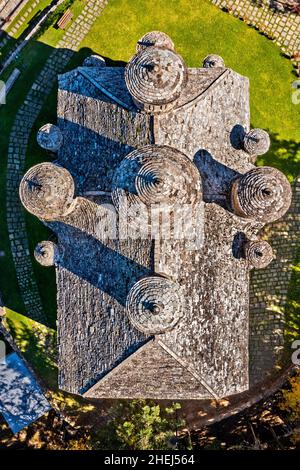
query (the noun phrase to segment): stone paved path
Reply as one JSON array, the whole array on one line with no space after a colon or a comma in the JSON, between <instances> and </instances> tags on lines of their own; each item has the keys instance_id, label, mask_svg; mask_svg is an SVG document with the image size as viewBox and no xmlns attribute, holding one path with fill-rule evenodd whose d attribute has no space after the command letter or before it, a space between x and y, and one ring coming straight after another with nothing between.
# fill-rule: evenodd
<instances>
[{"instance_id":1,"label":"stone paved path","mask_svg":"<svg viewBox=\"0 0 300 470\"><path fill-rule=\"evenodd\" d=\"M48 59L39 75L33 84L17 114L10 134L9 141L7 167L7 223L13 259L15 264L18 282L27 313L29 317L42 323L45 321L42 305L33 269L26 232L25 215L19 199L18 191L19 183L23 175L28 141L33 126L41 110L45 100L57 80L57 75L63 72L68 62L78 48L80 44L107 3L107 0L88 0L82 12L69 28Z\"/></svg>"},{"instance_id":2,"label":"stone paved path","mask_svg":"<svg viewBox=\"0 0 300 470\"><path fill-rule=\"evenodd\" d=\"M292 14L291 13L285 14L276 12L269 8L269 0L262 0L262 6L260 7L256 5L250 0L211 0L213 4L221 8L225 8L233 15L243 19L249 24L255 26L269 37L273 39L280 46L283 51L292 57L298 52L300 52L300 15Z\"/></svg>"}]
</instances>

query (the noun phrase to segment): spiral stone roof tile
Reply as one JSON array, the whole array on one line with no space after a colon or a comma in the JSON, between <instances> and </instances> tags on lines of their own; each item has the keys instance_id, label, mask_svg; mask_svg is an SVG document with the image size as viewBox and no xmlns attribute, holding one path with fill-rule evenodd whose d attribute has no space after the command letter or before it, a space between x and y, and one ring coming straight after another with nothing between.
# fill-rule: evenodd
<instances>
[{"instance_id":1,"label":"spiral stone roof tile","mask_svg":"<svg viewBox=\"0 0 300 470\"><path fill-rule=\"evenodd\" d=\"M154 47L148 47L135 55L127 65L125 71L125 78L126 84L131 95L137 106L147 111L158 112L165 111L172 107L172 103L176 102L186 84L187 72L183 59L173 51L164 48Z\"/></svg>"},{"instance_id":2,"label":"spiral stone roof tile","mask_svg":"<svg viewBox=\"0 0 300 470\"><path fill-rule=\"evenodd\" d=\"M21 182L20 187L20 198L22 203L27 210L34 215L43 220L56 220L62 218L70 211L72 207L75 189L73 179L70 173L64 168L58 165L52 163L44 162L33 167L26 173Z\"/></svg>"},{"instance_id":3,"label":"spiral stone roof tile","mask_svg":"<svg viewBox=\"0 0 300 470\"><path fill-rule=\"evenodd\" d=\"M170 37L166 34L162 32L158 31L152 31L147 33L143 36L139 40L137 44L136 51L139 52L145 49L145 48L154 46L159 47L166 48L172 50L174 50L174 44Z\"/></svg>"},{"instance_id":4,"label":"spiral stone roof tile","mask_svg":"<svg viewBox=\"0 0 300 470\"><path fill-rule=\"evenodd\" d=\"M180 217L187 206L194 206L201 201L201 179L198 170L188 157L173 148L164 146L150 145L134 151L127 155L115 173L112 186L112 199L122 221L126 220L132 225L147 233L149 225L154 233L153 221L163 212L170 218L172 212L176 211L176 217ZM170 230L168 225L165 230Z\"/></svg>"},{"instance_id":5,"label":"spiral stone roof tile","mask_svg":"<svg viewBox=\"0 0 300 470\"><path fill-rule=\"evenodd\" d=\"M85 67L104 67L106 66L105 59L102 57L98 55L90 55L84 60L83 65Z\"/></svg>"},{"instance_id":6,"label":"spiral stone roof tile","mask_svg":"<svg viewBox=\"0 0 300 470\"><path fill-rule=\"evenodd\" d=\"M37 134L37 141L40 146L46 150L57 152L61 146L63 142L63 136L59 128L55 125L48 123L40 128Z\"/></svg>"},{"instance_id":7,"label":"spiral stone roof tile","mask_svg":"<svg viewBox=\"0 0 300 470\"><path fill-rule=\"evenodd\" d=\"M203 67L206 68L224 68L225 66L225 64L223 59L221 56L214 54L213 54L206 56L203 62Z\"/></svg>"},{"instance_id":8,"label":"spiral stone roof tile","mask_svg":"<svg viewBox=\"0 0 300 470\"><path fill-rule=\"evenodd\" d=\"M231 192L231 197L233 210L238 216L251 219L265 223L275 221L284 215L290 207L291 201L291 187L285 175L275 168L269 167L259 167L251 170L240 177L234 182Z\"/></svg>"},{"instance_id":9,"label":"spiral stone roof tile","mask_svg":"<svg viewBox=\"0 0 300 470\"><path fill-rule=\"evenodd\" d=\"M126 303L126 307L129 318L132 324L140 331L148 335L157 334L167 331L172 330L178 322L184 313L184 300L181 295L181 290L179 285L168 279L157 276L150 276L142 279L135 284L129 292Z\"/></svg>"},{"instance_id":10,"label":"spiral stone roof tile","mask_svg":"<svg viewBox=\"0 0 300 470\"><path fill-rule=\"evenodd\" d=\"M199 172L196 166L182 153L172 147L152 145L148 145L132 152L125 157L115 174L113 182L113 192L112 196L117 208L120 204L119 199L125 196L130 204L138 200L147 205L164 203L169 205L180 204L194 204L200 200L201 194L201 184Z\"/></svg>"},{"instance_id":11,"label":"spiral stone roof tile","mask_svg":"<svg viewBox=\"0 0 300 470\"><path fill-rule=\"evenodd\" d=\"M253 129L246 133L243 140L244 149L251 155L263 155L269 150L270 146L270 139L269 134L265 131L261 129Z\"/></svg>"},{"instance_id":12,"label":"spiral stone roof tile","mask_svg":"<svg viewBox=\"0 0 300 470\"><path fill-rule=\"evenodd\" d=\"M246 259L252 267L257 268L264 268L269 265L274 258L274 254L272 248L267 241L260 240L258 241L247 241L245 248L245 255Z\"/></svg>"},{"instance_id":13,"label":"spiral stone roof tile","mask_svg":"<svg viewBox=\"0 0 300 470\"><path fill-rule=\"evenodd\" d=\"M35 249L34 254L36 261L40 263L41 265L46 266L52 266L56 264L59 260L59 252L58 248L56 244L50 241L45 241L38 243L38 244Z\"/></svg>"}]
</instances>

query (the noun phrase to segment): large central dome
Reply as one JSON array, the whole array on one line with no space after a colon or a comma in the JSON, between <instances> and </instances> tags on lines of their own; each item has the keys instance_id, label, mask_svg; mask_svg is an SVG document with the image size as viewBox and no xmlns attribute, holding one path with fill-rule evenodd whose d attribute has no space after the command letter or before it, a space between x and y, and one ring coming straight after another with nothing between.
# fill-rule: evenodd
<instances>
[{"instance_id":1,"label":"large central dome","mask_svg":"<svg viewBox=\"0 0 300 470\"><path fill-rule=\"evenodd\" d=\"M181 205L186 204L194 204L200 200L201 192L201 182L198 170L188 157L176 149L167 146L149 145L132 152L124 158L115 174L113 182L113 200L117 208L121 207L123 198L127 199L128 207L132 204L141 203L149 206L155 204L165 204L169 206L177 204Z\"/></svg>"},{"instance_id":2,"label":"large central dome","mask_svg":"<svg viewBox=\"0 0 300 470\"><path fill-rule=\"evenodd\" d=\"M166 220L181 220L187 231L194 213L202 199L202 188L200 175L198 169L188 157L176 149L167 146L149 145L132 152L124 158L114 176L112 188L112 198L119 215L122 227L125 221L128 227L137 228L147 234L150 226L154 236L155 229L162 232L171 229ZM164 221L163 228L156 224L164 213Z\"/></svg>"}]
</instances>

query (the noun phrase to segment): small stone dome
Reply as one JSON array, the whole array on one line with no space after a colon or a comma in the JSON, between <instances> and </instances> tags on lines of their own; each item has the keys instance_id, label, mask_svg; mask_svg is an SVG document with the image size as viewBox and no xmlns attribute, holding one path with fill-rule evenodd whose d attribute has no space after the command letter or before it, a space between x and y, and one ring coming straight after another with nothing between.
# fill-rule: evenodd
<instances>
[{"instance_id":1,"label":"small stone dome","mask_svg":"<svg viewBox=\"0 0 300 470\"><path fill-rule=\"evenodd\" d=\"M118 211L123 207L129 208L133 205L142 203L148 206L159 204L164 204L169 207L176 204L180 205L189 204L193 205L199 201L201 197L201 181L199 172L193 162L185 155L179 151L171 147L154 145L149 145L135 150L125 157L114 176L112 188L113 190L112 195L113 201Z\"/></svg>"},{"instance_id":2,"label":"small stone dome","mask_svg":"<svg viewBox=\"0 0 300 470\"><path fill-rule=\"evenodd\" d=\"M225 64L223 59L221 56L213 54L206 56L203 62L203 67L206 68L217 68L217 67L221 68L225 68Z\"/></svg>"},{"instance_id":3,"label":"small stone dome","mask_svg":"<svg viewBox=\"0 0 300 470\"><path fill-rule=\"evenodd\" d=\"M48 150L56 153L61 146L63 142L63 136L61 130L55 125L48 123L40 128L37 134L37 142L43 149Z\"/></svg>"},{"instance_id":4,"label":"small stone dome","mask_svg":"<svg viewBox=\"0 0 300 470\"><path fill-rule=\"evenodd\" d=\"M251 267L258 268L264 268L269 265L274 258L272 247L265 241L261 240L259 241L248 241L245 245L245 257Z\"/></svg>"},{"instance_id":5,"label":"small stone dome","mask_svg":"<svg viewBox=\"0 0 300 470\"><path fill-rule=\"evenodd\" d=\"M58 248L56 244L50 241L45 241L38 243L38 244L35 249L34 254L36 261L38 261L41 265L46 266L52 266L58 263L59 259L59 252Z\"/></svg>"},{"instance_id":6,"label":"small stone dome","mask_svg":"<svg viewBox=\"0 0 300 470\"><path fill-rule=\"evenodd\" d=\"M244 150L251 155L262 155L269 151L270 145L270 139L269 134L265 131L261 129L253 129L245 134L243 141Z\"/></svg>"},{"instance_id":7,"label":"small stone dome","mask_svg":"<svg viewBox=\"0 0 300 470\"><path fill-rule=\"evenodd\" d=\"M180 286L176 283L166 278L157 276L150 276L140 280L133 286L128 295L126 303L126 309L131 323L140 331L148 335L164 333L174 328L184 313L184 309L183 298Z\"/></svg>"},{"instance_id":8,"label":"small stone dome","mask_svg":"<svg viewBox=\"0 0 300 470\"><path fill-rule=\"evenodd\" d=\"M176 103L176 101L185 85L186 81L187 73L185 65L181 57L171 50L155 47L147 47L139 53L135 55L127 65L125 71L125 78L127 87L133 99L137 106L145 111L152 112L162 112L172 108Z\"/></svg>"},{"instance_id":9,"label":"small stone dome","mask_svg":"<svg viewBox=\"0 0 300 470\"><path fill-rule=\"evenodd\" d=\"M64 168L49 162L44 162L33 167L25 174L21 182L19 191L21 202L28 211L42 220L56 220L68 214L72 210L72 206L75 191L73 178L69 172Z\"/></svg>"},{"instance_id":10,"label":"small stone dome","mask_svg":"<svg viewBox=\"0 0 300 470\"><path fill-rule=\"evenodd\" d=\"M264 223L272 222L282 217L288 209L291 203L292 194L290 185L285 175L275 168L267 167L258 167L246 173L234 181L231 191L231 205L234 212L238 216L258 221Z\"/></svg>"},{"instance_id":11,"label":"small stone dome","mask_svg":"<svg viewBox=\"0 0 300 470\"><path fill-rule=\"evenodd\" d=\"M140 39L139 40L136 47L136 51L139 52L145 49L145 48L154 46L168 49L173 50L174 50L174 44L170 37L166 34L162 32L158 31L153 31L147 33Z\"/></svg>"},{"instance_id":12,"label":"small stone dome","mask_svg":"<svg viewBox=\"0 0 300 470\"><path fill-rule=\"evenodd\" d=\"M83 65L83 66L88 67L104 67L106 66L105 59L102 57L98 55L90 55L84 60Z\"/></svg>"}]
</instances>

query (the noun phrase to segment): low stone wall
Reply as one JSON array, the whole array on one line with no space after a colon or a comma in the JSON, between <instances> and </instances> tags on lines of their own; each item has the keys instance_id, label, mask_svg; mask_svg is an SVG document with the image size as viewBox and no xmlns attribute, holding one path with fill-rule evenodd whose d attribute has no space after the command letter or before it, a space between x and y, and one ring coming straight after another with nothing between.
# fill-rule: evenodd
<instances>
[{"instance_id":1,"label":"low stone wall","mask_svg":"<svg viewBox=\"0 0 300 470\"><path fill-rule=\"evenodd\" d=\"M273 248L276 258L267 268L252 271L250 290L250 381L251 385L261 382L269 375L274 372L274 368L280 368L285 344L286 314L286 307L288 291L291 278L293 264L296 257L300 241L300 176L295 183L291 208L283 218L267 226L263 231L263 238L268 239Z\"/></svg>"}]
</instances>

